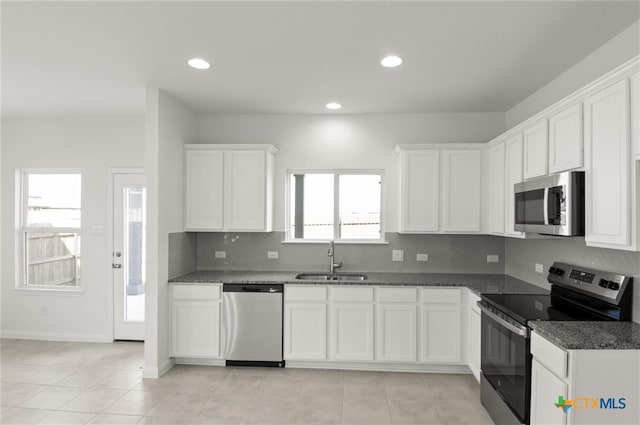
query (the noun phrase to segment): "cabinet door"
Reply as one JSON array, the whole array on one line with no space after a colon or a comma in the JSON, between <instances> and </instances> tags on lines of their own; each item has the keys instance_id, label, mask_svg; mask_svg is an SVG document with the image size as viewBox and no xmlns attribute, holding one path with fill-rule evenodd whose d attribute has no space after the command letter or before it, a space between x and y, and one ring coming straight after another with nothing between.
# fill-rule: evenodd
<instances>
[{"instance_id":1,"label":"cabinet door","mask_svg":"<svg viewBox=\"0 0 640 425\"><path fill-rule=\"evenodd\" d=\"M446 232L480 232L480 170L481 159L480 150L443 150L443 211L442 230Z\"/></svg>"},{"instance_id":2,"label":"cabinet door","mask_svg":"<svg viewBox=\"0 0 640 425\"><path fill-rule=\"evenodd\" d=\"M631 97L631 122L633 146L634 146L633 150L637 159L640 159L640 72L637 72L630 77Z\"/></svg>"},{"instance_id":3,"label":"cabinet door","mask_svg":"<svg viewBox=\"0 0 640 425\"><path fill-rule=\"evenodd\" d=\"M468 358L468 364L470 369L476 380L480 381L481 346L481 341L480 337L481 331L481 315L476 309L469 309L469 314L468 333L469 337Z\"/></svg>"},{"instance_id":4,"label":"cabinet door","mask_svg":"<svg viewBox=\"0 0 640 425\"><path fill-rule=\"evenodd\" d=\"M522 182L523 178L523 135L519 134L505 141L505 154L506 158L505 163L505 178L506 182L505 189L505 235L515 237L524 237L524 232L515 231L515 197L514 188L515 184Z\"/></svg>"},{"instance_id":5,"label":"cabinet door","mask_svg":"<svg viewBox=\"0 0 640 425\"><path fill-rule=\"evenodd\" d=\"M605 89L586 99L584 103L585 113L585 155L587 172L585 194L586 234L585 239L587 243L599 243L623 246L631 244L630 237L630 136L629 113L629 80L624 80Z\"/></svg>"},{"instance_id":6,"label":"cabinet door","mask_svg":"<svg viewBox=\"0 0 640 425\"><path fill-rule=\"evenodd\" d=\"M331 356L331 360L373 360L373 304L339 303L331 304L330 330Z\"/></svg>"},{"instance_id":7,"label":"cabinet door","mask_svg":"<svg viewBox=\"0 0 640 425\"><path fill-rule=\"evenodd\" d=\"M403 304L379 304L377 307L376 338L377 342L376 359L384 361L411 362L415 362L417 350L416 344L417 334L417 306L414 304L409 305Z\"/></svg>"},{"instance_id":8,"label":"cabinet door","mask_svg":"<svg viewBox=\"0 0 640 425\"><path fill-rule=\"evenodd\" d=\"M583 161L582 104L579 103L553 116L549 120L549 173L555 173L582 167Z\"/></svg>"},{"instance_id":9,"label":"cabinet door","mask_svg":"<svg viewBox=\"0 0 640 425\"><path fill-rule=\"evenodd\" d=\"M220 358L220 301L173 301L173 314L172 318L173 324L173 357L179 357Z\"/></svg>"},{"instance_id":10,"label":"cabinet door","mask_svg":"<svg viewBox=\"0 0 640 425\"><path fill-rule=\"evenodd\" d=\"M185 226L186 230L199 230L206 231L223 229L223 150L185 150Z\"/></svg>"},{"instance_id":11,"label":"cabinet door","mask_svg":"<svg viewBox=\"0 0 640 425\"><path fill-rule=\"evenodd\" d=\"M525 130L523 134L524 140L524 178L528 179L547 175L548 171L548 128L547 121L546 120L536 125Z\"/></svg>"},{"instance_id":12,"label":"cabinet door","mask_svg":"<svg viewBox=\"0 0 640 425\"><path fill-rule=\"evenodd\" d=\"M284 311L284 358L296 360L326 360L326 329L327 325L326 308L326 304L322 303L286 303Z\"/></svg>"},{"instance_id":13,"label":"cabinet door","mask_svg":"<svg viewBox=\"0 0 640 425\"><path fill-rule=\"evenodd\" d=\"M534 358L532 362L531 403L530 421L531 425L565 425L567 422L567 414L560 408L555 407L554 404L558 402L558 397L561 396L565 399L568 399L568 388L567 384L548 370Z\"/></svg>"},{"instance_id":14,"label":"cabinet door","mask_svg":"<svg viewBox=\"0 0 640 425\"><path fill-rule=\"evenodd\" d=\"M266 160L264 151L240 150L230 150L225 152L225 229L239 231L255 231L266 230L266 191L267 187L266 176Z\"/></svg>"},{"instance_id":15,"label":"cabinet door","mask_svg":"<svg viewBox=\"0 0 640 425\"><path fill-rule=\"evenodd\" d=\"M400 215L401 219L400 228L401 233L437 232L438 228L439 169L439 152L435 149L425 151L403 151L400 156L401 184L401 208Z\"/></svg>"},{"instance_id":16,"label":"cabinet door","mask_svg":"<svg viewBox=\"0 0 640 425\"><path fill-rule=\"evenodd\" d=\"M504 217L505 206L505 143L500 143L495 146L491 147L489 152L489 229L491 233L502 234L505 232L505 215Z\"/></svg>"},{"instance_id":17,"label":"cabinet door","mask_svg":"<svg viewBox=\"0 0 640 425\"><path fill-rule=\"evenodd\" d=\"M459 305L448 305L426 304L421 306L421 361L432 363L459 363L461 360L461 332L460 309Z\"/></svg>"}]
</instances>

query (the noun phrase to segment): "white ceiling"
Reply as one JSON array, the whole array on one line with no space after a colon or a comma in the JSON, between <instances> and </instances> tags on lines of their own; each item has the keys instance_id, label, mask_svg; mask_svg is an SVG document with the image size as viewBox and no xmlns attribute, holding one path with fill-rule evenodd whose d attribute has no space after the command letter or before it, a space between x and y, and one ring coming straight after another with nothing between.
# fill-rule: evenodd
<instances>
[{"instance_id":1,"label":"white ceiling","mask_svg":"<svg viewBox=\"0 0 640 425\"><path fill-rule=\"evenodd\" d=\"M335 99L345 105L341 113L471 112L503 112L528 96L640 18L639 1L430 2L120 2L6 2L2 2L2 112L7 115L139 114L144 112L144 86L159 86L199 113L325 113L324 104ZM406 62L398 69L383 69L377 62L389 52L402 56ZM187 59L198 55L211 61L213 67L207 71L194 71L185 64Z\"/></svg>"}]
</instances>

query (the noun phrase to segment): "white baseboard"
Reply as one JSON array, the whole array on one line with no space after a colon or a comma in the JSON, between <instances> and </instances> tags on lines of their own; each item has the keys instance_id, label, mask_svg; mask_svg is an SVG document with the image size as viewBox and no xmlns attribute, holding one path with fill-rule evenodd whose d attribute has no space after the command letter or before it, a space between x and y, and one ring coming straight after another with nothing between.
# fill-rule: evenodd
<instances>
[{"instance_id":1,"label":"white baseboard","mask_svg":"<svg viewBox=\"0 0 640 425\"><path fill-rule=\"evenodd\" d=\"M193 365L216 366L225 366L227 362L223 359L216 359L194 358L186 358L178 357L174 359L176 364Z\"/></svg>"},{"instance_id":2,"label":"white baseboard","mask_svg":"<svg viewBox=\"0 0 640 425\"><path fill-rule=\"evenodd\" d=\"M156 379L160 377L173 367L175 363L173 358L169 358L162 363L158 368L144 367L142 377L149 379Z\"/></svg>"},{"instance_id":3,"label":"white baseboard","mask_svg":"<svg viewBox=\"0 0 640 425\"><path fill-rule=\"evenodd\" d=\"M0 333L0 337L7 339L16 339L39 340L50 341L73 342L91 342L110 343L114 341L109 335L97 334L81 334L59 333L36 332L14 331L9 331L3 330Z\"/></svg>"},{"instance_id":4,"label":"white baseboard","mask_svg":"<svg viewBox=\"0 0 640 425\"><path fill-rule=\"evenodd\" d=\"M364 362L307 361L285 360L285 368L292 368L327 369L370 371L399 372L443 373L444 374L471 374L471 371L467 365L461 364L456 365L454 364L419 364L415 363L409 364L398 363Z\"/></svg>"}]
</instances>

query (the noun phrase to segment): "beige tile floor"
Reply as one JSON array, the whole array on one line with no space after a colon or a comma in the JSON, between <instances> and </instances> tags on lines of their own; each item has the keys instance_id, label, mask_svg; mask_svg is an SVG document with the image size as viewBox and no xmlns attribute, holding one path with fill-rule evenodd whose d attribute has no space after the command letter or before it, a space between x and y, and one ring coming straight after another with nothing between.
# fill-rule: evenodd
<instances>
[{"instance_id":1,"label":"beige tile floor","mask_svg":"<svg viewBox=\"0 0 640 425\"><path fill-rule=\"evenodd\" d=\"M113 344L48 342L0 339L0 424L289 424L492 424L479 401L479 387L471 375L453 375L285 369L232 368L193 366L176 366L160 379L142 379L143 347L141 343L118 342Z\"/></svg>"}]
</instances>

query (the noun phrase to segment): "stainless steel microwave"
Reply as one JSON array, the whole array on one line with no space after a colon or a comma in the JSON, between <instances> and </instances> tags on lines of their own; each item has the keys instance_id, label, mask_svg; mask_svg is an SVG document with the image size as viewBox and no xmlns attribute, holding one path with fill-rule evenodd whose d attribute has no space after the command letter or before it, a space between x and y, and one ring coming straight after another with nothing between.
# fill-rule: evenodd
<instances>
[{"instance_id":1,"label":"stainless steel microwave","mask_svg":"<svg viewBox=\"0 0 640 425\"><path fill-rule=\"evenodd\" d=\"M578 171L571 171L535 179L519 183L514 186L515 196L515 223L514 230L519 231L562 236L584 236L585 223L584 172Z\"/></svg>"}]
</instances>

